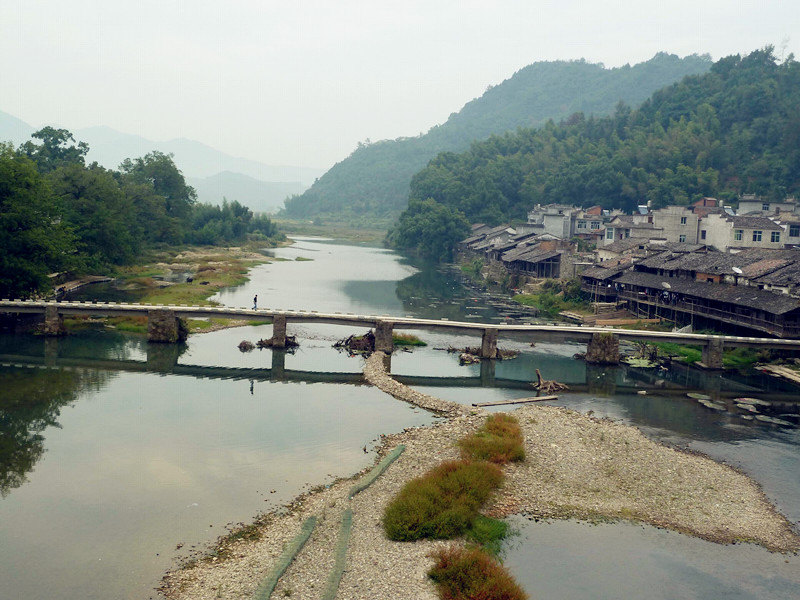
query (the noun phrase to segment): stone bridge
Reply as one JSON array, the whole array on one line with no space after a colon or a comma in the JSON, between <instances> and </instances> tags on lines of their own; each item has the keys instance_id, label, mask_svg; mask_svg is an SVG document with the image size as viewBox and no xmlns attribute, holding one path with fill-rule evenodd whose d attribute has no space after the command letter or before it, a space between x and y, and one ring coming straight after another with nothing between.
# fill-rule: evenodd
<instances>
[{"instance_id":1,"label":"stone bridge","mask_svg":"<svg viewBox=\"0 0 800 600\"><path fill-rule=\"evenodd\" d=\"M218 306L171 306L129 303L61 302L30 300L0 300L0 314L21 315L42 315L44 320L43 331L46 335L60 335L64 333L63 317L68 316L140 316L148 319L148 339L153 342L177 342L180 338L179 318L221 318L258 321L271 320L273 324L273 348L285 348L287 323L322 323L375 329L376 349L387 352L393 351L392 334L394 330L432 330L481 336L480 355L484 358L496 358L498 336L525 341L574 341L587 343L587 362L613 364L619 361L619 340L673 343L702 346L702 363L708 368L721 368L723 348L740 347L791 350L800 351L800 339L784 339L620 329L571 325L524 325L475 323L381 315L359 315L347 313L323 313L315 311L297 311L266 308L253 309Z\"/></svg>"}]
</instances>

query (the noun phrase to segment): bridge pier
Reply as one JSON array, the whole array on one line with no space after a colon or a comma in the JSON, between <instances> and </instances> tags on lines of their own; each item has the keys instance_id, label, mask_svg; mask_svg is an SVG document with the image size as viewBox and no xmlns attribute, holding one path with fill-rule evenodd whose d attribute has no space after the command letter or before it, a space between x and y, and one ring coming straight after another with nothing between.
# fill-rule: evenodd
<instances>
[{"instance_id":1,"label":"bridge pier","mask_svg":"<svg viewBox=\"0 0 800 600\"><path fill-rule=\"evenodd\" d=\"M148 341L160 343L174 343L186 340L187 334L185 327L181 324L176 316L174 311L166 309L153 309L148 311Z\"/></svg>"},{"instance_id":2,"label":"bridge pier","mask_svg":"<svg viewBox=\"0 0 800 600\"><path fill-rule=\"evenodd\" d=\"M63 316L58 311L58 307L53 305L49 305L45 307L45 315L44 322L42 326L42 333L46 336L61 336L66 334L66 329L64 325Z\"/></svg>"},{"instance_id":3,"label":"bridge pier","mask_svg":"<svg viewBox=\"0 0 800 600\"><path fill-rule=\"evenodd\" d=\"M378 320L375 327L375 351L382 351L389 354L393 351L393 323L388 321Z\"/></svg>"},{"instance_id":4,"label":"bridge pier","mask_svg":"<svg viewBox=\"0 0 800 600\"><path fill-rule=\"evenodd\" d=\"M275 315L273 319L273 324L272 347L275 348L282 349L286 347L286 343L287 321L285 315Z\"/></svg>"},{"instance_id":5,"label":"bridge pier","mask_svg":"<svg viewBox=\"0 0 800 600\"><path fill-rule=\"evenodd\" d=\"M58 339L54 337L44 339L44 353L45 365L49 367L54 367L57 365L58 353Z\"/></svg>"},{"instance_id":6,"label":"bridge pier","mask_svg":"<svg viewBox=\"0 0 800 600\"><path fill-rule=\"evenodd\" d=\"M482 360L480 363L480 381L482 387L493 387L495 383L495 360Z\"/></svg>"},{"instance_id":7,"label":"bridge pier","mask_svg":"<svg viewBox=\"0 0 800 600\"><path fill-rule=\"evenodd\" d=\"M619 364L620 360L619 345L619 335L608 332L593 333L587 348L585 359L587 363L596 364Z\"/></svg>"},{"instance_id":8,"label":"bridge pier","mask_svg":"<svg viewBox=\"0 0 800 600\"><path fill-rule=\"evenodd\" d=\"M178 363L179 357L185 352L187 348L185 344L148 344L146 351L146 359L147 369L154 372L167 373L171 372Z\"/></svg>"},{"instance_id":9,"label":"bridge pier","mask_svg":"<svg viewBox=\"0 0 800 600\"><path fill-rule=\"evenodd\" d=\"M708 340L708 343L703 347L701 360L704 366L709 369L723 369L723 355L724 345L722 339L713 338Z\"/></svg>"},{"instance_id":10,"label":"bridge pier","mask_svg":"<svg viewBox=\"0 0 800 600\"><path fill-rule=\"evenodd\" d=\"M495 328L486 328L483 332L481 346L481 358L488 359L493 359L497 357L497 348L498 330Z\"/></svg>"},{"instance_id":11,"label":"bridge pier","mask_svg":"<svg viewBox=\"0 0 800 600\"><path fill-rule=\"evenodd\" d=\"M276 350L273 345L272 355L271 372L271 380L285 380L285 364L286 352L282 350Z\"/></svg>"}]
</instances>

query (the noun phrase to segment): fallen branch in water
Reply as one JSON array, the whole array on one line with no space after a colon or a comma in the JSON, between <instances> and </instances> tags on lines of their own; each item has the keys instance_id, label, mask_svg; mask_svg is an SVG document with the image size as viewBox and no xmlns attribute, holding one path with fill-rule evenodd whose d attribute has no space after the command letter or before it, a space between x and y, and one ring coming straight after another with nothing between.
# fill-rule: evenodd
<instances>
[{"instance_id":1,"label":"fallen branch in water","mask_svg":"<svg viewBox=\"0 0 800 600\"><path fill-rule=\"evenodd\" d=\"M542 393L549 394L558 391L568 390L570 388L565 384L552 380L544 380L541 375L540 370L536 368L537 383L531 385Z\"/></svg>"}]
</instances>

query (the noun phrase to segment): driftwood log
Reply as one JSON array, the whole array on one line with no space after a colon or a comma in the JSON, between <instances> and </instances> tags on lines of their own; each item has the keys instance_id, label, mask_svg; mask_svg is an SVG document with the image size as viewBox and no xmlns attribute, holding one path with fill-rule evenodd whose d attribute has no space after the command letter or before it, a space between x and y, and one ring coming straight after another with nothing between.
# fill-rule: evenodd
<instances>
[{"instance_id":1,"label":"driftwood log","mask_svg":"<svg viewBox=\"0 0 800 600\"><path fill-rule=\"evenodd\" d=\"M544 380L541 375L540 370L536 368L537 382L538 383L532 384L534 388L546 394L550 394L559 391L567 390L570 388L565 384L552 380Z\"/></svg>"},{"instance_id":2,"label":"driftwood log","mask_svg":"<svg viewBox=\"0 0 800 600\"><path fill-rule=\"evenodd\" d=\"M358 336L352 335L335 343L333 347L339 349L345 349L350 355L361 354L369 354L375 351L375 337L374 332L370 329L366 334Z\"/></svg>"}]
</instances>

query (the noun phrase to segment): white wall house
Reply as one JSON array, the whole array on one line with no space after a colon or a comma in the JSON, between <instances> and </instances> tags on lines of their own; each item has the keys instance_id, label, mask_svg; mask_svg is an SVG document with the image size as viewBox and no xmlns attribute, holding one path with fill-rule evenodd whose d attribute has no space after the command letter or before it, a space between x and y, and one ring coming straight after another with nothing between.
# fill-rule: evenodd
<instances>
[{"instance_id":1,"label":"white wall house","mask_svg":"<svg viewBox=\"0 0 800 600\"><path fill-rule=\"evenodd\" d=\"M608 245L620 240L631 238L639 238L651 240L664 241L661 229L656 227L650 222L643 221L632 215L619 215L606 224L603 245Z\"/></svg>"},{"instance_id":2,"label":"white wall house","mask_svg":"<svg viewBox=\"0 0 800 600\"><path fill-rule=\"evenodd\" d=\"M798 207L795 198L788 198L780 202L773 202L754 195L743 195L740 199L737 214L742 215L757 213L764 215L775 214L781 212L795 212Z\"/></svg>"},{"instance_id":3,"label":"white wall house","mask_svg":"<svg viewBox=\"0 0 800 600\"><path fill-rule=\"evenodd\" d=\"M696 244L697 243L705 243L705 238L701 239L698 226L699 218L690 207L680 206L668 206L652 212L653 223L656 228L661 230L661 235L667 242Z\"/></svg>"},{"instance_id":4,"label":"white wall house","mask_svg":"<svg viewBox=\"0 0 800 600\"><path fill-rule=\"evenodd\" d=\"M747 248L783 248L784 242L785 228L766 217L760 216L732 216L725 214L710 214L701 219L699 227L701 234L704 230L706 237L698 242L712 246L721 251L735 251Z\"/></svg>"}]
</instances>

